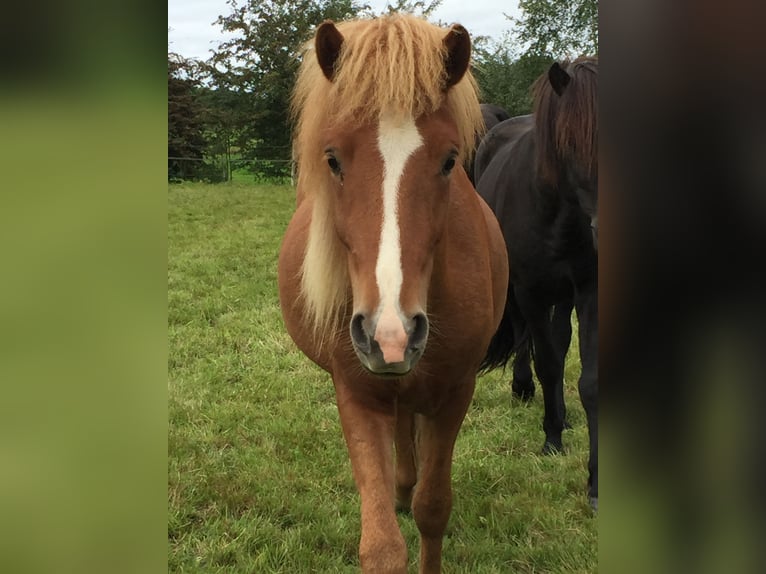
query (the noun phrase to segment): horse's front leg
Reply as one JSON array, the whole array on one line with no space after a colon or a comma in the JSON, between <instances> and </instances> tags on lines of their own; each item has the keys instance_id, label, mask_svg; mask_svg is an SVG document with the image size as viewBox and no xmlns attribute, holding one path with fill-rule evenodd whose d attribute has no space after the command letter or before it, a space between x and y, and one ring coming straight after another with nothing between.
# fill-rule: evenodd
<instances>
[{"instance_id":1,"label":"horse's front leg","mask_svg":"<svg viewBox=\"0 0 766 574\"><path fill-rule=\"evenodd\" d=\"M559 452L563 449L562 442L562 433L564 426L563 397L563 359L553 340L552 323L548 307L536 297L535 293L525 288L517 288L515 294L529 327L533 342L534 354L534 367L543 390L544 408L543 428L546 435L543 450L544 454Z\"/></svg>"},{"instance_id":2,"label":"horse's front leg","mask_svg":"<svg viewBox=\"0 0 766 574\"><path fill-rule=\"evenodd\" d=\"M441 559L443 538L452 507L451 473L454 444L472 396L475 381L471 380L451 390L450 400L433 416L417 415L418 480L413 499L413 514L420 533L420 556L419 574L437 574L441 572Z\"/></svg>"},{"instance_id":3,"label":"horse's front leg","mask_svg":"<svg viewBox=\"0 0 766 574\"><path fill-rule=\"evenodd\" d=\"M359 553L362 572L368 574L406 574L408 561L406 545L398 525L394 507L394 485L393 448L396 407L394 399L390 400L365 396L336 374L334 378L337 402L342 428L347 445L355 481L361 498L361 536Z\"/></svg>"},{"instance_id":4,"label":"horse's front leg","mask_svg":"<svg viewBox=\"0 0 766 574\"><path fill-rule=\"evenodd\" d=\"M417 468L415 444L415 430L414 415L411 409L400 404L397 409L396 424L396 509L400 511L407 511L411 510L412 492L417 480Z\"/></svg>"}]
</instances>

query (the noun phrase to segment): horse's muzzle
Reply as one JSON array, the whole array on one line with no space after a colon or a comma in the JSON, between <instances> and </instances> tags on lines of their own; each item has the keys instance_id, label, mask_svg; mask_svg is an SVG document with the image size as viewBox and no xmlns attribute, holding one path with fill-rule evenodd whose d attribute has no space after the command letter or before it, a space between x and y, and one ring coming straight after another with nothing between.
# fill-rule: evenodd
<instances>
[{"instance_id":1,"label":"horse's muzzle","mask_svg":"<svg viewBox=\"0 0 766 574\"><path fill-rule=\"evenodd\" d=\"M380 341L376 339L377 324L360 312L353 316L350 326L351 339L355 351L362 365L373 374L384 376L401 376L407 374L417 364L425 349L428 336L428 321L424 313L418 313L403 322L403 334L399 349L389 350L389 341Z\"/></svg>"}]
</instances>

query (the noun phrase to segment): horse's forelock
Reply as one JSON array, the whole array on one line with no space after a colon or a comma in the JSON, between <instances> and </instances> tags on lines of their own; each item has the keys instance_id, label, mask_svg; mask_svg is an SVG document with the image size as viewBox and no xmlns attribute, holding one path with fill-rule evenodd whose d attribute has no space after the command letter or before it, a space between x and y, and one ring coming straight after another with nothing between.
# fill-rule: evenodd
<instances>
[{"instance_id":1,"label":"horse's forelock","mask_svg":"<svg viewBox=\"0 0 766 574\"><path fill-rule=\"evenodd\" d=\"M550 84L547 74L540 76L533 85L534 109L540 176L548 183L556 185L558 176L557 163L564 159L583 165L593 176L597 167L598 138L597 77L597 58L582 57L572 62L564 62L562 66L569 73L571 80L562 96L557 95Z\"/></svg>"},{"instance_id":2,"label":"horse's forelock","mask_svg":"<svg viewBox=\"0 0 766 574\"><path fill-rule=\"evenodd\" d=\"M301 160L300 170L311 176L327 176L321 161L309 160L312 153L316 156L317 138L326 124L354 127L366 124L376 124L381 113L386 110L404 114L415 119L446 106L457 125L462 155L467 158L474 152L475 134L484 128L479 105L477 85L469 70L457 84L445 91L446 72L445 67L446 48L443 41L448 31L411 15L395 14L369 20L358 20L338 23L337 28L344 39L336 65L333 81L329 82L323 74L313 50L313 41L306 46L292 101L293 114L296 121L296 151ZM320 169L322 173L311 174L312 169Z\"/></svg>"}]
</instances>

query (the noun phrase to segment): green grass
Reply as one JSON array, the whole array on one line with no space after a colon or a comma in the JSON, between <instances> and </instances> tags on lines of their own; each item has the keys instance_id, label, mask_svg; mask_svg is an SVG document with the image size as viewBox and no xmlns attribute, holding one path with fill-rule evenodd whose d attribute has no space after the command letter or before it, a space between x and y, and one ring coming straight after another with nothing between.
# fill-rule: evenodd
<instances>
[{"instance_id":1,"label":"green grass","mask_svg":"<svg viewBox=\"0 0 766 574\"><path fill-rule=\"evenodd\" d=\"M331 380L297 350L283 328L276 287L276 268L280 241L295 204L291 186L231 184L170 186L168 228L169 377L168 512L169 572L315 573L358 572L359 502L339 424ZM543 442L541 392L529 405L512 401L507 376L497 371L481 378L456 446L453 474L454 506L443 551L444 573L585 573L597 571L597 522L590 512L586 496L587 428L575 387L578 374L575 343L567 361L566 397L572 429L564 434L567 453L555 456L538 455ZM417 528L410 516L400 516L400 524L408 544L412 572L417 571Z\"/></svg>"}]
</instances>

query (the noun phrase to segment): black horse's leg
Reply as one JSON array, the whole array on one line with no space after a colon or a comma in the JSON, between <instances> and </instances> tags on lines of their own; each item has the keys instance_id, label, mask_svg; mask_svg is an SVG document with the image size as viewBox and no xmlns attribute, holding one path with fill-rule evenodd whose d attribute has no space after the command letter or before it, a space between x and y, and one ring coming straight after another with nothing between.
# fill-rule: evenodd
<instances>
[{"instance_id":1,"label":"black horse's leg","mask_svg":"<svg viewBox=\"0 0 766 574\"><path fill-rule=\"evenodd\" d=\"M562 450L562 431L564 427L564 419L560 397L563 397L563 363L559 352L555 347L552 335L552 322L550 316L550 307L536 300L533 290L515 289L517 300L527 322L532 338L534 349L534 367L543 390L544 404L543 428L546 436L543 448L543 453L550 453Z\"/></svg>"},{"instance_id":2,"label":"black horse's leg","mask_svg":"<svg viewBox=\"0 0 766 574\"><path fill-rule=\"evenodd\" d=\"M589 475L588 484L588 493L592 507L597 510L598 496L598 418L597 414L598 406L598 312L597 289L594 287L585 291L581 291L576 298L576 305L579 324L579 340L582 371L578 386L581 401L587 416L589 436L589 448L590 452L588 466Z\"/></svg>"},{"instance_id":3,"label":"black horse's leg","mask_svg":"<svg viewBox=\"0 0 766 574\"><path fill-rule=\"evenodd\" d=\"M571 321L571 315L574 304L573 296L556 305L554 309L552 320L552 334L555 347L559 355L562 366L565 365L566 357L571 341L572 328ZM572 428L566 417L566 410L562 383L560 389L561 393L558 398L564 422L564 428Z\"/></svg>"},{"instance_id":4,"label":"black horse's leg","mask_svg":"<svg viewBox=\"0 0 766 574\"><path fill-rule=\"evenodd\" d=\"M508 302L508 309L512 323L516 348L513 363L513 374L512 389L513 395L528 402L534 396L535 390L531 367L531 342L526 327L526 322L515 298L510 298Z\"/></svg>"},{"instance_id":5,"label":"black horse's leg","mask_svg":"<svg viewBox=\"0 0 766 574\"><path fill-rule=\"evenodd\" d=\"M530 401L534 396L535 388L532 376L530 349L530 341L528 337L518 347L515 354L513 364L513 372L512 391L514 396L524 401Z\"/></svg>"}]
</instances>

